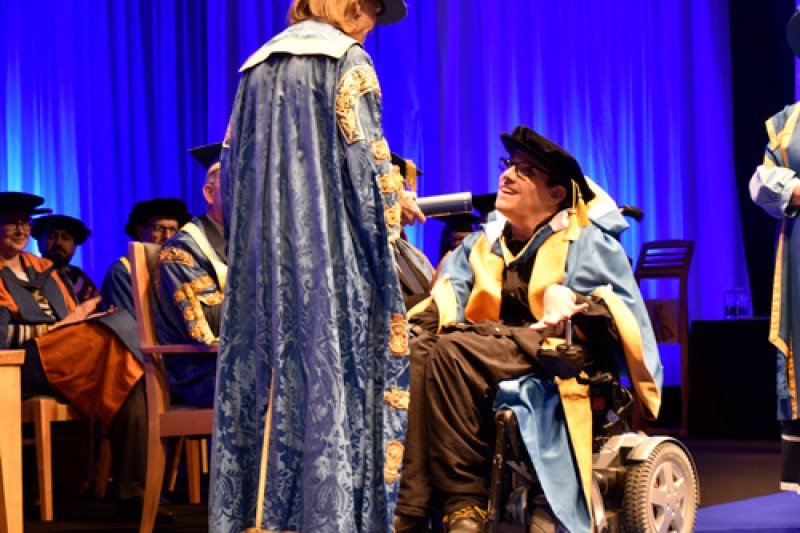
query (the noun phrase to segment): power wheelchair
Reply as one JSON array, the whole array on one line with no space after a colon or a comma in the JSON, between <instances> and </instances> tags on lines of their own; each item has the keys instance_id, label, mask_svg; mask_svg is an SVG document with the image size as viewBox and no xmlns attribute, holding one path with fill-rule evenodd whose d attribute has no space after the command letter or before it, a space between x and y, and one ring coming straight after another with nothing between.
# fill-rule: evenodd
<instances>
[{"instance_id":1,"label":"power wheelchair","mask_svg":"<svg viewBox=\"0 0 800 533\"><path fill-rule=\"evenodd\" d=\"M700 499L697 471L688 449L677 439L632 432L629 423L634 405L632 395L612 373L587 369L588 373L578 378L579 382L589 385L593 420L593 458L591 496L593 532L665 532L687 533L693 530L696 512ZM501 409L496 414L496 443L494 451L486 529L487 533L519 532L556 533L566 530L551 513L523 442L514 412L510 409Z\"/></svg>"}]
</instances>

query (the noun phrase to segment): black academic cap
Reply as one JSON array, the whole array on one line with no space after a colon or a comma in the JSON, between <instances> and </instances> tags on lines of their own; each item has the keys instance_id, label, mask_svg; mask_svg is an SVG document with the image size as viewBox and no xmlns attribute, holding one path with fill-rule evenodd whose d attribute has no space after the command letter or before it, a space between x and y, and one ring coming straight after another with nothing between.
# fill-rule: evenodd
<instances>
[{"instance_id":1,"label":"black academic cap","mask_svg":"<svg viewBox=\"0 0 800 533\"><path fill-rule=\"evenodd\" d=\"M406 159L399 155L395 153L391 153L391 160L392 164L398 166L401 174L405 177L407 177L408 167L409 162L416 167L416 174L419 176L424 175L421 169L417 167L413 161Z\"/></svg>"},{"instance_id":2,"label":"black academic cap","mask_svg":"<svg viewBox=\"0 0 800 533\"><path fill-rule=\"evenodd\" d=\"M36 218L33 223L31 233L34 238L38 240L47 230L56 229L64 230L73 236L76 244L80 245L84 243L89 235L90 231L81 220L65 215L51 215Z\"/></svg>"},{"instance_id":3,"label":"black academic cap","mask_svg":"<svg viewBox=\"0 0 800 533\"><path fill-rule=\"evenodd\" d=\"M38 207L46 201L42 197L28 193L18 192L0 192L0 213L26 213L30 215L51 213L52 209Z\"/></svg>"},{"instance_id":4,"label":"black academic cap","mask_svg":"<svg viewBox=\"0 0 800 533\"><path fill-rule=\"evenodd\" d=\"M377 15L376 25L386 25L398 22L405 18L407 14L407 6L404 0L382 0L383 6L383 10Z\"/></svg>"},{"instance_id":5,"label":"black academic cap","mask_svg":"<svg viewBox=\"0 0 800 533\"><path fill-rule=\"evenodd\" d=\"M209 169L213 164L219 160L223 143L220 142L201 146L189 149L189 152L204 168Z\"/></svg>"},{"instance_id":6,"label":"black academic cap","mask_svg":"<svg viewBox=\"0 0 800 533\"><path fill-rule=\"evenodd\" d=\"M489 213L495 210L496 192L490 193L477 195L473 195L473 207L480 215L481 219L485 221Z\"/></svg>"},{"instance_id":7,"label":"black academic cap","mask_svg":"<svg viewBox=\"0 0 800 533\"><path fill-rule=\"evenodd\" d=\"M156 217L175 219L181 227L192 219L192 217L188 210L188 208L183 200L176 198L157 198L155 199L141 201L135 204L129 214L129 218L126 224L125 229L126 234L134 240L138 239L137 232L137 227L142 226L150 219Z\"/></svg>"},{"instance_id":8,"label":"black academic cap","mask_svg":"<svg viewBox=\"0 0 800 533\"><path fill-rule=\"evenodd\" d=\"M567 188L568 197L572 198L572 190L570 181L576 183L579 188L584 201L588 203L594 197L594 193L589 186L578 163L573 156L560 146L524 125L519 125L513 131L511 135L505 133L501 134L501 140L510 155L519 150L525 152L538 163L537 167L541 165L541 170L547 173L560 184Z\"/></svg>"}]
</instances>

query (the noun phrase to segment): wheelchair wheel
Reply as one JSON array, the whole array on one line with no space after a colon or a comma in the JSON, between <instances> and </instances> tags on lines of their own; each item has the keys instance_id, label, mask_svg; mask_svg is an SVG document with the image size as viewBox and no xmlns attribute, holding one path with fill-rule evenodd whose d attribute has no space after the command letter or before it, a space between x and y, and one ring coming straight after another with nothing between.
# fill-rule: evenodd
<instances>
[{"instance_id":1,"label":"wheelchair wheel","mask_svg":"<svg viewBox=\"0 0 800 533\"><path fill-rule=\"evenodd\" d=\"M625 531L638 533L661 532L689 533L693 530L696 512L699 502L698 482L694 463L680 446L671 442L663 442L654 448L647 458L640 463L630 465L626 480L623 501L623 522Z\"/></svg>"}]
</instances>

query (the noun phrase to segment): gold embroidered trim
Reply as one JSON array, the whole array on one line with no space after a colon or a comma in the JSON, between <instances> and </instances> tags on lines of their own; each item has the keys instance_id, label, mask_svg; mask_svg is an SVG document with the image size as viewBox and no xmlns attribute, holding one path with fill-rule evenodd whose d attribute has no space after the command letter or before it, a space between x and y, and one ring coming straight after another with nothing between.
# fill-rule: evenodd
<instances>
[{"instance_id":1,"label":"gold embroidered trim","mask_svg":"<svg viewBox=\"0 0 800 533\"><path fill-rule=\"evenodd\" d=\"M217 291L209 295L198 295L197 293L217 286L209 275L204 275L196 279L182 285L174 292L173 299L177 306L184 302L188 304L183 308L182 316L188 332L192 340L208 344L217 340L206 321L202 304L205 299L207 306L222 302L222 294Z\"/></svg>"},{"instance_id":2,"label":"gold embroidered trim","mask_svg":"<svg viewBox=\"0 0 800 533\"><path fill-rule=\"evenodd\" d=\"M348 70L342 77L337 85L336 106L337 123L347 144L352 144L357 141L366 139L358 118L358 104L360 97L369 92L373 92L380 96L380 89L375 72L371 66L361 65Z\"/></svg>"},{"instance_id":3,"label":"gold embroidered trim","mask_svg":"<svg viewBox=\"0 0 800 533\"><path fill-rule=\"evenodd\" d=\"M391 157L391 153L387 142L383 137L379 140L371 142L371 147L374 158L375 156L376 163L385 160L389 160Z\"/></svg>"},{"instance_id":4,"label":"gold embroidered trim","mask_svg":"<svg viewBox=\"0 0 800 533\"><path fill-rule=\"evenodd\" d=\"M397 192L403 189L404 183L403 177L399 171L399 167L393 165L392 170L389 174L385 174L378 177L378 183L382 194Z\"/></svg>"},{"instance_id":5,"label":"gold embroidered trim","mask_svg":"<svg viewBox=\"0 0 800 533\"><path fill-rule=\"evenodd\" d=\"M399 227L401 225L402 207L398 204L388 206L384 206L384 211L385 221L387 228L391 232L395 227Z\"/></svg>"},{"instance_id":6,"label":"gold embroidered trim","mask_svg":"<svg viewBox=\"0 0 800 533\"><path fill-rule=\"evenodd\" d=\"M384 470L384 474L386 483L393 483L399 479L400 475L399 470L402 463L404 448L402 442L396 441L389 441L386 446L386 453Z\"/></svg>"},{"instance_id":7,"label":"gold embroidered trim","mask_svg":"<svg viewBox=\"0 0 800 533\"><path fill-rule=\"evenodd\" d=\"M159 263L176 264L181 264L190 267L194 267L194 259L187 251L177 248L172 247L162 248L159 254Z\"/></svg>"},{"instance_id":8,"label":"gold embroidered trim","mask_svg":"<svg viewBox=\"0 0 800 533\"><path fill-rule=\"evenodd\" d=\"M389 344L391 355L398 356L404 356L409 354L408 333L408 323L405 317L399 313L395 313L392 318L390 324L390 337Z\"/></svg>"},{"instance_id":9,"label":"gold embroidered trim","mask_svg":"<svg viewBox=\"0 0 800 533\"><path fill-rule=\"evenodd\" d=\"M384 391L384 402L389 404L392 410L402 409L403 410L408 410L410 402L410 393L406 390L397 389L396 387L392 387L390 391Z\"/></svg>"}]
</instances>

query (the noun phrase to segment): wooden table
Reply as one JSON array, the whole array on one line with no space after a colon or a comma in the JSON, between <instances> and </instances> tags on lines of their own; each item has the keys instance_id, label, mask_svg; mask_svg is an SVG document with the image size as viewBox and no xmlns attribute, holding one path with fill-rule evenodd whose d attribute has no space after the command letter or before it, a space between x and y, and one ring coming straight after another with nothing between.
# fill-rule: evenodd
<instances>
[{"instance_id":1,"label":"wooden table","mask_svg":"<svg viewBox=\"0 0 800 533\"><path fill-rule=\"evenodd\" d=\"M23 533L22 461L20 367L24 360L24 350L0 350L0 533Z\"/></svg>"}]
</instances>

